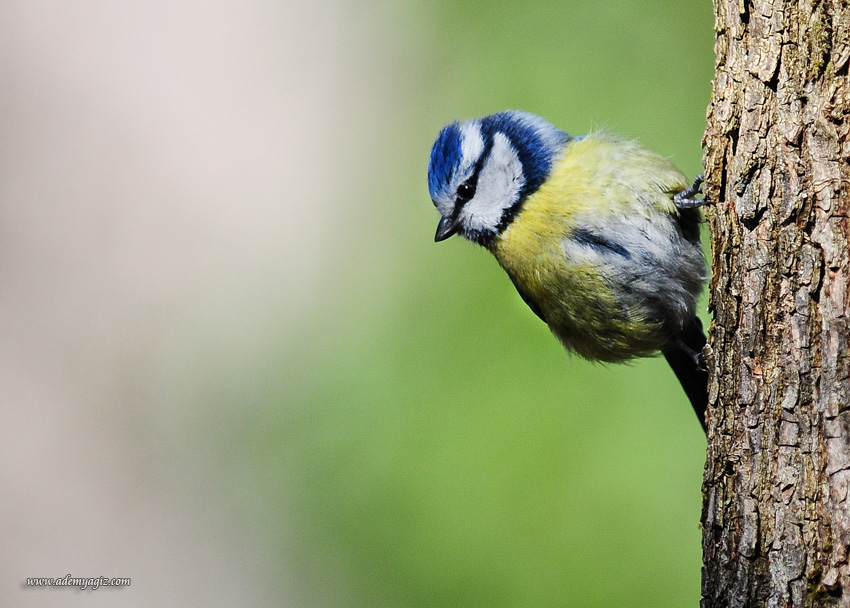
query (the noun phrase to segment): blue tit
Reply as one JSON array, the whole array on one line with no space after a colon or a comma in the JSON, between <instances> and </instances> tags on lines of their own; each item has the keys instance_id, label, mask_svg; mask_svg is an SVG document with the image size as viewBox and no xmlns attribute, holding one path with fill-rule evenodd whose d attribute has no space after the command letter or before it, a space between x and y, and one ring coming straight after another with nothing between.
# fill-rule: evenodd
<instances>
[{"instance_id":1,"label":"blue tit","mask_svg":"<svg viewBox=\"0 0 850 608\"><path fill-rule=\"evenodd\" d=\"M428 175L429 194L441 216L435 238L438 242L457 234L488 249L507 273L524 301L570 351L593 361L620 362L661 352L673 368L704 427L707 402L707 372L700 358L706 339L694 308L708 275L699 237L701 199L697 198L701 177L690 187L684 175L664 158L635 143L599 132L575 138L534 114L508 110L476 119L449 124L440 131L431 151Z\"/></svg>"}]
</instances>

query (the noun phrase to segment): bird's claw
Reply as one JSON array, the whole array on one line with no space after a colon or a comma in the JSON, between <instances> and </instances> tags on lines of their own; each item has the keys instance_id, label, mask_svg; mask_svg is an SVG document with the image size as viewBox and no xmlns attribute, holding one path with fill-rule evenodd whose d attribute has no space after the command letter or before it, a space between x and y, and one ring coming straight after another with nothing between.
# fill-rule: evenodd
<instances>
[{"instance_id":1,"label":"bird's claw","mask_svg":"<svg viewBox=\"0 0 850 608\"><path fill-rule=\"evenodd\" d=\"M675 206L679 209L685 209L696 208L705 205L708 201L704 198L696 198L697 195L701 194L701 187L704 181L704 175L701 174L696 176L691 187L675 195L673 199Z\"/></svg>"}]
</instances>

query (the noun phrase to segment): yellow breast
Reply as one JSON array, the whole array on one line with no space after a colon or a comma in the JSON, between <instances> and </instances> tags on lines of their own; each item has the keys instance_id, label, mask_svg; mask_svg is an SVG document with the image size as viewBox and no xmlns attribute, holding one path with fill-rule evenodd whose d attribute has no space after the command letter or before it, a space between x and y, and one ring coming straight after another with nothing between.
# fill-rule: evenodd
<instances>
[{"instance_id":1,"label":"yellow breast","mask_svg":"<svg viewBox=\"0 0 850 608\"><path fill-rule=\"evenodd\" d=\"M685 177L665 160L630 142L619 141L602 136L589 136L570 143L553 167L549 179L533 194L528 197L514 220L488 247L522 293L535 304L552 330L565 345L587 358L614 361L647 354L658 348L660 328L657 324L629 314L612 291L606 271L588 260L565 255L563 244L580 221L589 217L602 222L607 214L631 212L642 213L641 205L647 214L673 211L672 200L667 192L685 189ZM646 196L647 200L636 203L635 196Z\"/></svg>"}]
</instances>

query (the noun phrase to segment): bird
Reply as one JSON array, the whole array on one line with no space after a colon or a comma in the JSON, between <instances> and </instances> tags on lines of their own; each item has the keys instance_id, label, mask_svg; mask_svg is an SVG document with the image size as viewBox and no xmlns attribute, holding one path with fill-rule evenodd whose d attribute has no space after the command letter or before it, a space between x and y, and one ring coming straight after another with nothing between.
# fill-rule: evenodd
<instances>
[{"instance_id":1,"label":"bird","mask_svg":"<svg viewBox=\"0 0 850 608\"><path fill-rule=\"evenodd\" d=\"M512 281L522 299L569 351L592 361L619 363L662 353L680 382L704 430L708 395L708 374L702 353L707 340L696 312L696 301L707 280L708 270L700 242L702 175L691 182L667 159L630 140L601 131L574 137L533 113L509 110L446 125L439 133L430 151L427 182L431 199L441 216L434 239L441 242L456 234L489 250Z\"/></svg>"}]
</instances>

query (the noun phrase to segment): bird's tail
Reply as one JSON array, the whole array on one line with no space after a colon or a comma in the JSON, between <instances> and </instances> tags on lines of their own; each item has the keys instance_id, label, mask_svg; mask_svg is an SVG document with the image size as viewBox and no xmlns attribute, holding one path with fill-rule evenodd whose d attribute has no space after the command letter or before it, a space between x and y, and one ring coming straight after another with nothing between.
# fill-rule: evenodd
<instances>
[{"instance_id":1,"label":"bird's tail","mask_svg":"<svg viewBox=\"0 0 850 608\"><path fill-rule=\"evenodd\" d=\"M706 430L705 414L708 401L708 373L702 358L702 352L707 340L700 321L696 316L685 326L682 333L671 346L663 351L663 355L673 370L688 397L704 431Z\"/></svg>"}]
</instances>

